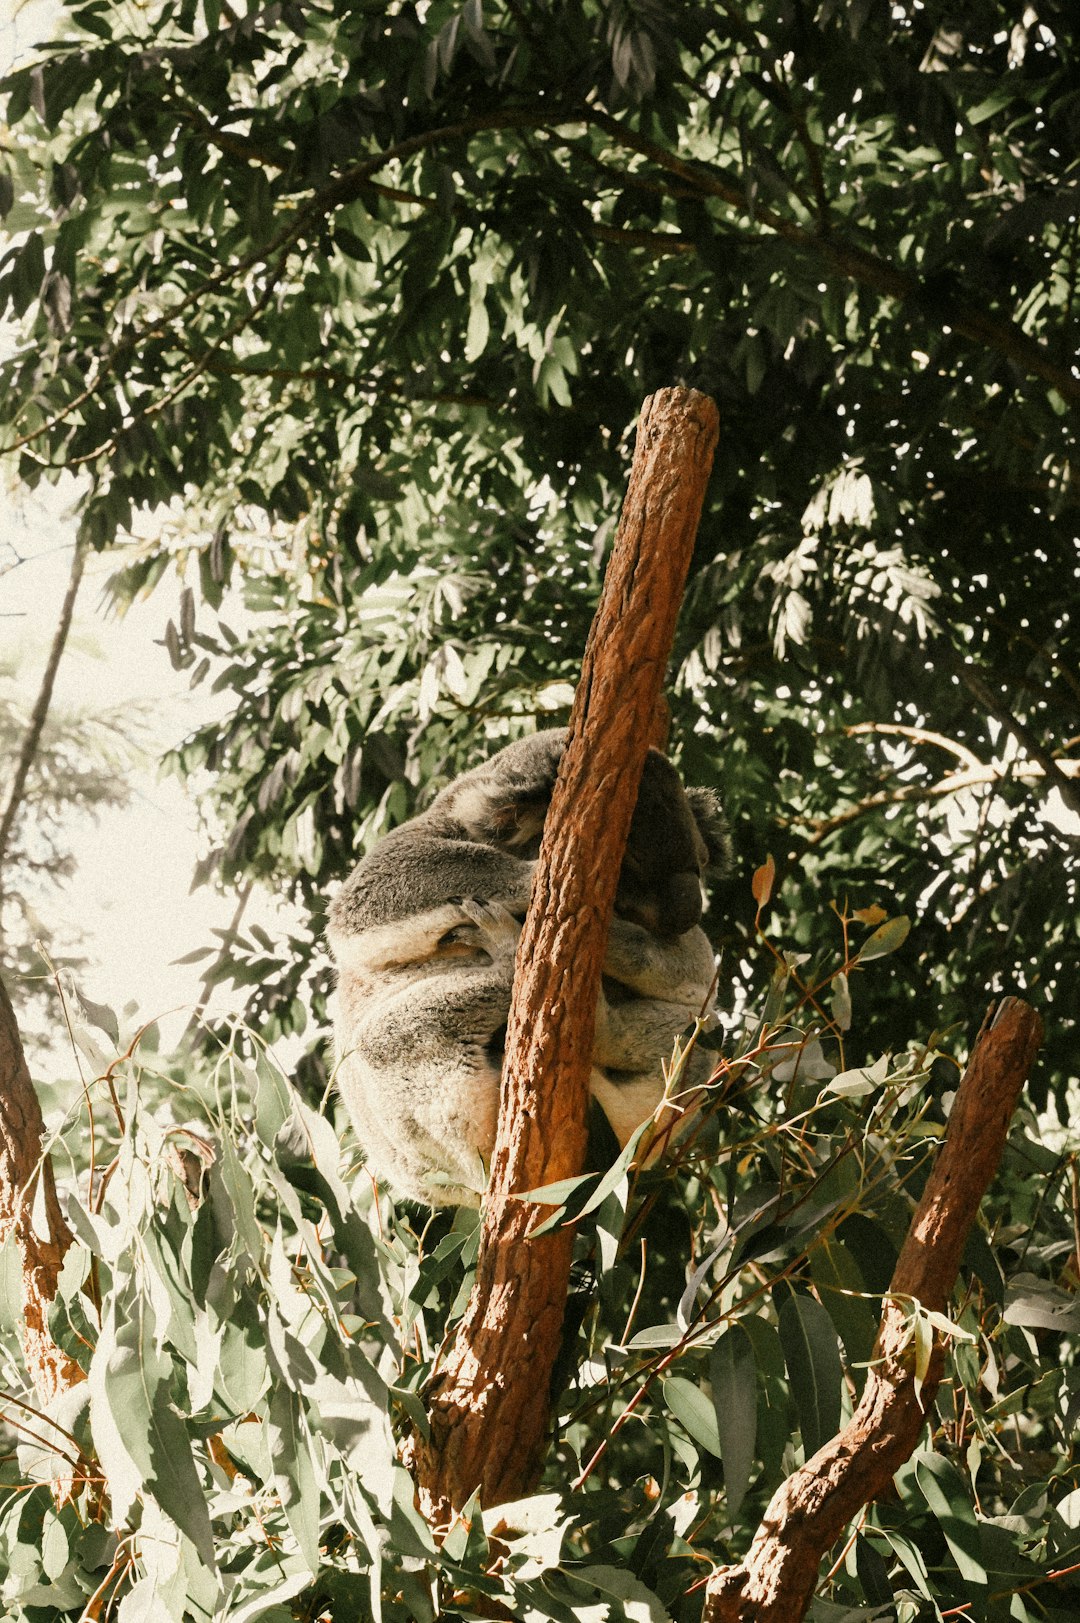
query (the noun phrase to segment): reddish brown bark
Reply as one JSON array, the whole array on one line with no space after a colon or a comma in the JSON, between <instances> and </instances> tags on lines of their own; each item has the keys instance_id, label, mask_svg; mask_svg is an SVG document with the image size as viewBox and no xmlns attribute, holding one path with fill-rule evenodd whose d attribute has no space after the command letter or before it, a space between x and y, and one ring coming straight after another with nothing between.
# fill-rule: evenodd
<instances>
[{"instance_id":1,"label":"reddish brown bark","mask_svg":"<svg viewBox=\"0 0 1080 1623\"><path fill-rule=\"evenodd\" d=\"M1021 1000L1008 998L988 1014L959 1087L945 1139L916 1210L894 1272L863 1397L849 1424L784 1483L773 1497L743 1563L719 1570L710 1580L702 1623L796 1623L804 1616L815 1587L822 1558L861 1509L888 1488L894 1474L914 1450L940 1378L944 1352L937 1343L920 1394L916 1394L909 1317L912 1297L929 1311L944 1311L954 1284L968 1231L1001 1157L1011 1116L1043 1035L1040 1017Z\"/></svg>"},{"instance_id":2,"label":"reddish brown bark","mask_svg":"<svg viewBox=\"0 0 1080 1623\"><path fill-rule=\"evenodd\" d=\"M22 1271L24 1314L22 1340L26 1365L42 1407L85 1377L82 1369L55 1344L47 1328L47 1307L55 1296L60 1267L72 1236L59 1209L50 1159L42 1154L44 1124L39 1103L29 1075L11 1003L0 980L0 1243L14 1243Z\"/></svg>"},{"instance_id":3,"label":"reddish brown bark","mask_svg":"<svg viewBox=\"0 0 1080 1623\"><path fill-rule=\"evenodd\" d=\"M692 390L670 389L649 397L642 410L628 490L600 604L589 636L570 726L570 739L548 818L532 898L519 948L498 1129L473 1293L453 1345L427 1396L431 1440L411 1439L410 1459L426 1515L439 1526L478 1489L484 1505L498 1504L527 1490L538 1474L548 1429L550 1376L558 1350L573 1242L570 1227L532 1239L531 1232L546 1216L545 1208L516 1199L518 1193L577 1174L584 1157L590 1060L601 969L621 861L648 744L654 733L660 695L718 432L716 409L710 399Z\"/></svg>"}]
</instances>

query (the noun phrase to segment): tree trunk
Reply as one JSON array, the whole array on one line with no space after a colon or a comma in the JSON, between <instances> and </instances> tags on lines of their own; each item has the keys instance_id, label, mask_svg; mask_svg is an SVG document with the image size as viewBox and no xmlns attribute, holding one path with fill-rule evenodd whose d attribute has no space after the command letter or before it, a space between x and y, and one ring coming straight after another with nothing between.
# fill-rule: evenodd
<instances>
[{"instance_id":1,"label":"tree trunk","mask_svg":"<svg viewBox=\"0 0 1080 1623\"><path fill-rule=\"evenodd\" d=\"M450 1351L427 1393L430 1440L413 1435L407 1452L425 1513L438 1527L477 1490L487 1506L527 1492L539 1473L546 1443L551 1375L559 1344L573 1244L572 1225L534 1238L546 1208L517 1199L522 1192L580 1173L585 1149L590 1060L603 957L621 862L649 740L662 725L660 696L718 432L714 403L692 390L670 389L649 397L642 410L628 490L600 604L589 636L570 725L569 742L549 812L532 898L519 947L503 1074L499 1124L484 1212L475 1286Z\"/></svg>"},{"instance_id":2,"label":"tree trunk","mask_svg":"<svg viewBox=\"0 0 1080 1623\"><path fill-rule=\"evenodd\" d=\"M47 1308L55 1296L60 1268L72 1236L59 1209L51 1162L42 1152L44 1124L39 1103L28 1072L12 1007L4 985L0 980L0 1243L13 1243L22 1273L24 1317L22 1339L26 1365L42 1407L85 1377L82 1369L55 1344L47 1327Z\"/></svg>"},{"instance_id":3,"label":"tree trunk","mask_svg":"<svg viewBox=\"0 0 1080 1623\"><path fill-rule=\"evenodd\" d=\"M910 1319L914 1302L929 1311L944 1312L953 1288L970 1225L999 1162L1016 1102L1043 1036L1040 1017L1022 1000L1007 998L988 1013L956 1096L947 1134L914 1215L884 1303L881 1326L863 1396L849 1424L787 1480L774 1495L743 1563L718 1570L709 1581L702 1623L797 1623L805 1614L817 1582L821 1559L860 1510L889 1487L894 1474L913 1452L936 1392L945 1355L937 1338L920 1391L916 1389Z\"/></svg>"}]
</instances>

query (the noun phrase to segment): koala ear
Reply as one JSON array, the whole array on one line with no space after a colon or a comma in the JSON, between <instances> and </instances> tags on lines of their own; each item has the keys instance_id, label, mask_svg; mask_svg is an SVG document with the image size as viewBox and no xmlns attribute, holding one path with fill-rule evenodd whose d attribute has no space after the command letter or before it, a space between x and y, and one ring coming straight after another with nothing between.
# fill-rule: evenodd
<instances>
[{"instance_id":1,"label":"koala ear","mask_svg":"<svg viewBox=\"0 0 1080 1623\"><path fill-rule=\"evenodd\" d=\"M715 791L706 787L687 787L685 793L706 853L703 866L721 878L731 870L732 848L728 826Z\"/></svg>"}]
</instances>

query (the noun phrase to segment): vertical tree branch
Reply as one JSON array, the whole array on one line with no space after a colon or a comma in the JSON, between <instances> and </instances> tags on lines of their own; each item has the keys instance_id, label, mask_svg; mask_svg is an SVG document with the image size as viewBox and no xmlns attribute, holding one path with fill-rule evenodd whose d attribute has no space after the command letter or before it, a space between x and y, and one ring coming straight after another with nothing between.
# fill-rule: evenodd
<instances>
[{"instance_id":1,"label":"vertical tree branch","mask_svg":"<svg viewBox=\"0 0 1080 1623\"><path fill-rule=\"evenodd\" d=\"M42 1152L44 1125L39 1102L29 1075L15 1018L6 989L0 980L0 1244L13 1244L21 1266L24 1312L22 1339L26 1366L42 1406L84 1378L83 1370L56 1345L48 1331L47 1308L55 1296L60 1267L72 1237L58 1205L51 1162Z\"/></svg>"},{"instance_id":2,"label":"vertical tree branch","mask_svg":"<svg viewBox=\"0 0 1080 1623\"><path fill-rule=\"evenodd\" d=\"M892 1476L913 1452L936 1392L943 1363L943 1349L937 1340L920 1393L915 1386L911 1315L913 1301L928 1311L943 1312L953 1288L970 1225L999 1162L1016 1102L1043 1036L1040 1017L1023 1001L1008 997L989 1011L957 1093L945 1139L915 1212L886 1297L874 1358L860 1402L849 1424L787 1480L774 1495L743 1563L716 1571L708 1586L702 1623L798 1623L810 1602L823 1556L858 1512L890 1486Z\"/></svg>"},{"instance_id":3,"label":"vertical tree branch","mask_svg":"<svg viewBox=\"0 0 1080 1623\"><path fill-rule=\"evenodd\" d=\"M2 921L6 858L26 784L35 758L50 707L56 676L70 630L75 604L84 569L86 549L83 543L76 541L69 579L38 694L27 725L0 820L0 945L3 938L3 925Z\"/></svg>"},{"instance_id":4,"label":"vertical tree branch","mask_svg":"<svg viewBox=\"0 0 1080 1623\"><path fill-rule=\"evenodd\" d=\"M524 1492L539 1472L548 1426L550 1379L559 1343L573 1243L571 1226L533 1238L544 1209L518 1199L522 1192L579 1173L584 1155L590 1060L601 971L617 880L650 735L663 723L658 703L717 437L716 406L697 391L671 388L648 398L642 411L628 490L600 604L589 636L570 726L570 739L547 821L531 902L519 948L503 1075L499 1124L484 1215L474 1290L450 1353L427 1394L431 1439L412 1438L408 1452L425 1512L437 1526L478 1489L484 1504L495 1504Z\"/></svg>"}]
</instances>

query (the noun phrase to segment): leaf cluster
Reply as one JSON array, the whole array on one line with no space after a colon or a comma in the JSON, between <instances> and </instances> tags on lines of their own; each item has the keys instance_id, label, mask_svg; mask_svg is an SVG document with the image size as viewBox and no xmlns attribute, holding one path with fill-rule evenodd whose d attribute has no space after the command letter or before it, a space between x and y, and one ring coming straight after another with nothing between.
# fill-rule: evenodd
<instances>
[{"instance_id":1,"label":"leaf cluster","mask_svg":"<svg viewBox=\"0 0 1080 1623\"><path fill-rule=\"evenodd\" d=\"M75 467L90 471L82 534L119 552L118 594L148 589L175 556L202 600L166 638L172 658L236 695L233 719L188 741L171 761L178 771L210 768L216 874L228 884L255 878L314 903L360 849L452 772L565 702L624 484L628 428L648 391L681 379L713 394L724 425L673 670L675 738L688 777L722 789L745 868L778 851L786 929L804 932L823 894L921 918L894 984L877 989L883 1041L918 1022L972 1027L988 991L1015 989L1056 1004L1077 975L1077 559L1075 346L1080 115L1069 9L1053 3L1021 21L997 0L966 5L962 22L940 5L654 5L646 0L221 7L217 0L158 0L150 8L71 0L61 41L7 81L8 250L0 267L0 299L23 323L23 342L0 368L2 438L29 485ZM325 965L309 945L277 968L241 939L219 968L260 989L253 1016L292 1030L324 994ZM1040 1083L1063 1099L1074 1073L1074 1014L1059 1007ZM720 897L713 926L740 986L751 921ZM136 514L169 509L160 546L126 540ZM230 632L229 586L244 585L252 618Z\"/></svg>"},{"instance_id":2,"label":"leaf cluster","mask_svg":"<svg viewBox=\"0 0 1080 1623\"><path fill-rule=\"evenodd\" d=\"M495 1611L526 1619L695 1619L710 1563L740 1558L774 1488L850 1414L872 1360L881 1298L937 1138L956 1069L932 1040L856 1068L843 1068L863 971L900 942L902 923L843 918L838 942L815 963L765 942L776 968L766 994L733 1033L705 1114L672 1150L665 1171L639 1171L629 1151L573 1187L537 1192L554 1222L579 1214L577 1285L567 1322L555 1446L535 1494L485 1515L469 1506L438 1549L395 1452L402 1432L425 1423L420 1394L471 1287L476 1214L420 1216L376 1196L338 1123L306 1104L262 1047L252 1063L224 1048L211 1068L154 1061L104 1009L70 1010L85 1060L99 1078L62 1135L81 1171L67 1208L74 1232L49 1327L88 1378L40 1412L17 1354L18 1281L3 1274L4 1417L16 1450L0 1467L0 1582L11 1623L63 1623L92 1603L118 1619L461 1619ZM824 1575L814 1616L891 1616L908 1623L974 1604L987 1619L1066 1619L1075 1607L1080 1495L1073 1437L1080 1396L1074 1353L1077 1314L1068 1149L1049 1150L1026 1112L1016 1124L1001 1177L971 1241L949 1320L911 1308L911 1358L917 1375L930 1332L945 1333L949 1359L922 1449ZM678 1101L682 1060L675 1055L668 1092ZM48 1486L70 1484L58 1504Z\"/></svg>"}]
</instances>

